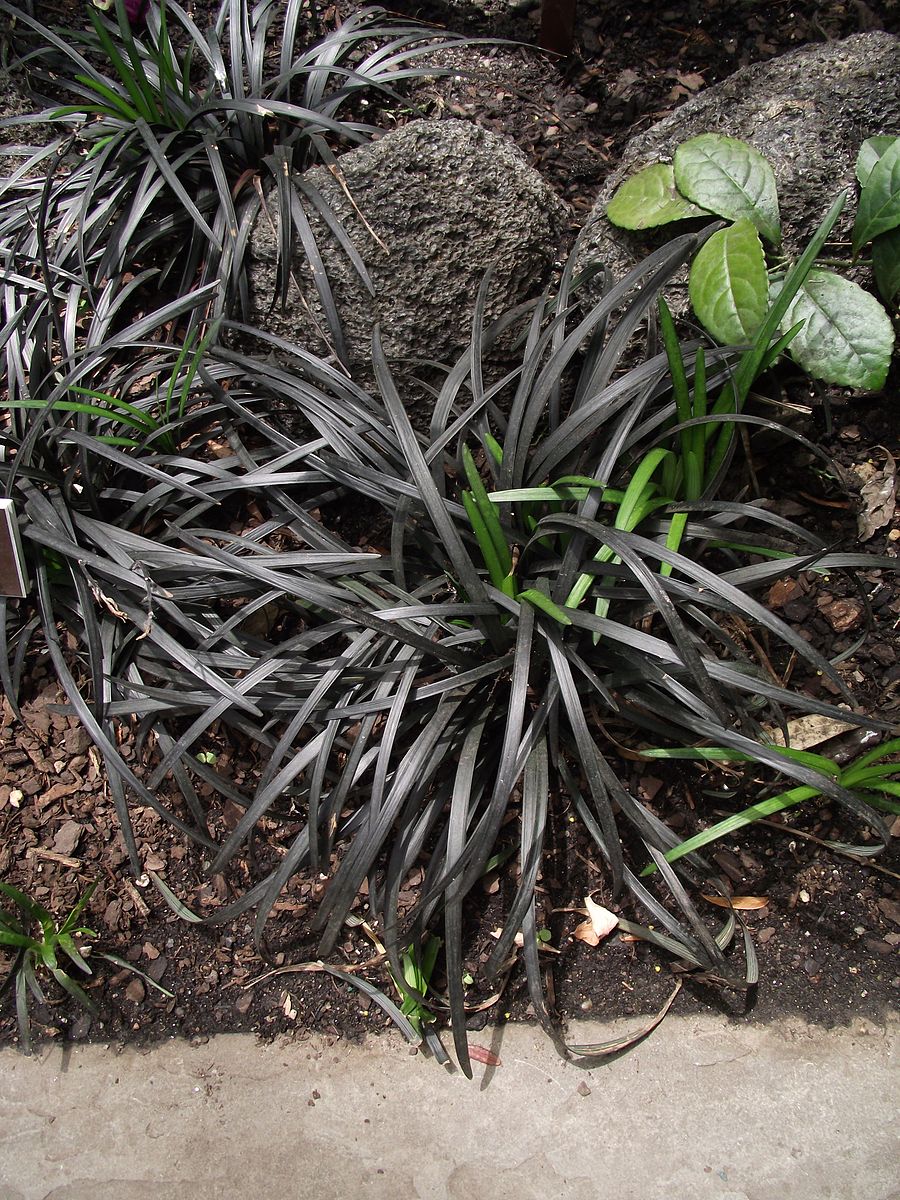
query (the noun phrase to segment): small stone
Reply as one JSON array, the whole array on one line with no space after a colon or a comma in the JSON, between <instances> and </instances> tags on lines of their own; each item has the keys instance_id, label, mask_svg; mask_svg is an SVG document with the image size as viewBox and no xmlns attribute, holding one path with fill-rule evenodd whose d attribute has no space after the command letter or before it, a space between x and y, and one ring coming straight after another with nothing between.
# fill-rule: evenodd
<instances>
[{"instance_id":1,"label":"small stone","mask_svg":"<svg viewBox=\"0 0 900 1200\"><path fill-rule=\"evenodd\" d=\"M241 1014L247 1013L252 1005L253 995L251 991L247 991L239 996L236 1000L234 1006L236 1011Z\"/></svg>"},{"instance_id":2,"label":"small stone","mask_svg":"<svg viewBox=\"0 0 900 1200\"><path fill-rule=\"evenodd\" d=\"M864 938L864 944L867 950L871 953L879 955L887 955L893 953L893 946L886 941L874 938Z\"/></svg>"},{"instance_id":3,"label":"small stone","mask_svg":"<svg viewBox=\"0 0 900 1200\"><path fill-rule=\"evenodd\" d=\"M168 960L165 955L160 955L150 964L147 970L148 976L155 982L160 982L168 966Z\"/></svg>"},{"instance_id":4,"label":"small stone","mask_svg":"<svg viewBox=\"0 0 900 1200\"><path fill-rule=\"evenodd\" d=\"M139 1004L143 1002L146 994L146 989L141 979L135 978L127 986L125 992L126 997L131 1003Z\"/></svg>"},{"instance_id":5,"label":"small stone","mask_svg":"<svg viewBox=\"0 0 900 1200\"><path fill-rule=\"evenodd\" d=\"M576 1091L583 1097L587 1097L591 1095L591 1090L585 1081L581 1081L578 1085Z\"/></svg>"}]
</instances>

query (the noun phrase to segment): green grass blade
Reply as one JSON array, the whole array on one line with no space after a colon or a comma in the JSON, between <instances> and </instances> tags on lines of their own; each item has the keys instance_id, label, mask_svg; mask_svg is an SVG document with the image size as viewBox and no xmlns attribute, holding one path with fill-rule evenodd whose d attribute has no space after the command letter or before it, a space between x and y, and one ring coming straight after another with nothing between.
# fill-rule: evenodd
<instances>
[{"instance_id":1,"label":"green grass blade","mask_svg":"<svg viewBox=\"0 0 900 1200\"><path fill-rule=\"evenodd\" d=\"M686 840L665 854L665 859L670 863L758 820L769 817L786 809L822 794L820 790L810 786L800 786L751 806L723 820ZM651 864L641 872L642 877L656 872L656 866Z\"/></svg>"}]
</instances>

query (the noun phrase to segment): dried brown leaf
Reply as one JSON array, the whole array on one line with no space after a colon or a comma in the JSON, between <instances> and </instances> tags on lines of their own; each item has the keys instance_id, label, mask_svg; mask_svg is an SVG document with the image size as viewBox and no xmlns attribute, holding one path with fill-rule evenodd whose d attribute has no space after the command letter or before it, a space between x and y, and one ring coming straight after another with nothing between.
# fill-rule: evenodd
<instances>
[{"instance_id":1,"label":"dried brown leaf","mask_svg":"<svg viewBox=\"0 0 900 1200\"><path fill-rule=\"evenodd\" d=\"M767 897L751 896L734 896L730 898L703 894L703 899L717 906L739 910L756 910L768 907L769 902Z\"/></svg>"},{"instance_id":2,"label":"dried brown leaf","mask_svg":"<svg viewBox=\"0 0 900 1200\"><path fill-rule=\"evenodd\" d=\"M609 935L618 925L618 917L610 911L592 900L590 896L585 896L585 904L593 930L597 938L601 940Z\"/></svg>"},{"instance_id":3,"label":"dried brown leaf","mask_svg":"<svg viewBox=\"0 0 900 1200\"><path fill-rule=\"evenodd\" d=\"M878 447L883 451L886 461L885 467L874 474L863 483L860 494L863 506L858 519L860 541L865 541L872 537L876 531L889 524L896 510L897 469L895 460L884 447Z\"/></svg>"},{"instance_id":4,"label":"dried brown leaf","mask_svg":"<svg viewBox=\"0 0 900 1200\"><path fill-rule=\"evenodd\" d=\"M591 921L587 920L577 926L573 932L573 937L577 940L585 942L589 945L594 946L598 945L601 939L596 933Z\"/></svg>"}]
</instances>

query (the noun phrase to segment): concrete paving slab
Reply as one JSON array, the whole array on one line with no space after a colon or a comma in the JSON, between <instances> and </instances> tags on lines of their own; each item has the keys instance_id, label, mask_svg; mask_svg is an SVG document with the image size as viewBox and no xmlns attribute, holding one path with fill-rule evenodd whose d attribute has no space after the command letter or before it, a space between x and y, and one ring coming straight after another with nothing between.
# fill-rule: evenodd
<instances>
[{"instance_id":1,"label":"concrete paving slab","mask_svg":"<svg viewBox=\"0 0 900 1200\"><path fill-rule=\"evenodd\" d=\"M223 1036L197 1046L178 1041L152 1048L54 1047L31 1061L7 1050L0 1054L0 1200L257 1200L333 1200L800 1200L899 1200L897 1020L824 1032L798 1023L746 1026L707 1017L669 1019L653 1037L620 1061L586 1072L562 1061L539 1030L521 1026L471 1035L471 1040L500 1053L502 1067L475 1066L475 1081L449 1074L390 1036L372 1038L362 1047L319 1037L261 1046L246 1036ZM578 1040L601 1040L624 1031L622 1026L584 1022Z\"/></svg>"}]
</instances>

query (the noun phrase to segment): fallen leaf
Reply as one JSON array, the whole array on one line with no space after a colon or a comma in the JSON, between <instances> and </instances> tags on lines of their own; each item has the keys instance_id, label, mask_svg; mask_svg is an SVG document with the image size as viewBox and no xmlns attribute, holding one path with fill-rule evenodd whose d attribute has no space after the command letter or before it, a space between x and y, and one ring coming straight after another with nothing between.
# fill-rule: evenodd
<instances>
[{"instance_id":1,"label":"fallen leaf","mask_svg":"<svg viewBox=\"0 0 900 1200\"><path fill-rule=\"evenodd\" d=\"M585 903L594 931L601 940L610 934L618 926L618 916L593 901L590 896L585 896Z\"/></svg>"},{"instance_id":2,"label":"fallen leaf","mask_svg":"<svg viewBox=\"0 0 900 1200\"><path fill-rule=\"evenodd\" d=\"M900 904L888 898L882 898L877 901L878 906L882 913L888 920L897 925L900 925Z\"/></svg>"},{"instance_id":3,"label":"fallen leaf","mask_svg":"<svg viewBox=\"0 0 900 1200\"><path fill-rule=\"evenodd\" d=\"M696 73L689 73L685 74L677 73L674 76L678 83L693 93L705 85L705 80L702 74Z\"/></svg>"},{"instance_id":4,"label":"fallen leaf","mask_svg":"<svg viewBox=\"0 0 900 1200\"><path fill-rule=\"evenodd\" d=\"M838 735L853 730L855 726L837 719L816 714L812 714L789 722L788 723L789 744L793 749L804 750L812 748ZM785 742L781 729L769 727L764 731L774 745L784 746Z\"/></svg>"},{"instance_id":5,"label":"fallen leaf","mask_svg":"<svg viewBox=\"0 0 900 1200\"><path fill-rule=\"evenodd\" d=\"M756 896L734 896L730 898L703 894L703 899L717 906L742 910L754 910L768 907L768 898Z\"/></svg>"},{"instance_id":6,"label":"fallen leaf","mask_svg":"<svg viewBox=\"0 0 900 1200\"><path fill-rule=\"evenodd\" d=\"M502 1062L500 1058L487 1049L479 1045L470 1043L468 1047L469 1055L471 1059L489 1066L502 1066Z\"/></svg>"},{"instance_id":7,"label":"fallen leaf","mask_svg":"<svg viewBox=\"0 0 900 1200\"><path fill-rule=\"evenodd\" d=\"M573 932L573 937L577 940L582 941L592 946L597 946L601 940L594 930L592 922L588 920L576 926Z\"/></svg>"},{"instance_id":8,"label":"fallen leaf","mask_svg":"<svg viewBox=\"0 0 900 1200\"><path fill-rule=\"evenodd\" d=\"M615 914L595 903L590 896L585 896L585 902L586 910L588 914L588 920L578 925L573 932L573 938L592 946L598 945L601 940L609 935L618 926L618 919Z\"/></svg>"},{"instance_id":9,"label":"fallen leaf","mask_svg":"<svg viewBox=\"0 0 900 1200\"><path fill-rule=\"evenodd\" d=\"M886 461L885 467L873 475L862 485L860 494L863 506L858 518L859 536L862 541L867 540L890 522L896 509L897 475L896 462L884 447L878 447L883 451Z\"/></svg>"}]
</instances>

